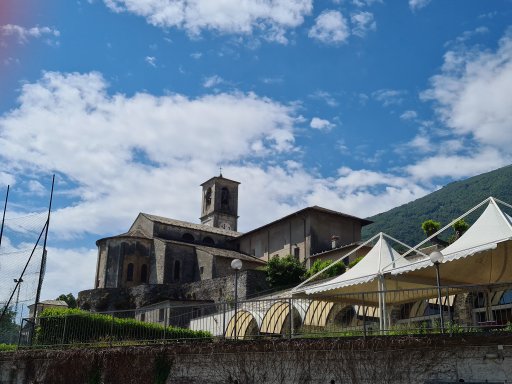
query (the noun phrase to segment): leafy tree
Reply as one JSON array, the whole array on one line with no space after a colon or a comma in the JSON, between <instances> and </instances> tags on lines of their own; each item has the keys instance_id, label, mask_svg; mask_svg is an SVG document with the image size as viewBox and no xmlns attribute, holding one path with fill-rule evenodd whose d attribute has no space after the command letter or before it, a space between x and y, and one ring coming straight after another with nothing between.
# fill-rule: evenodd
<instances>
[{"instance_id":1,"label":"leafy tree","mask_svg":"<svg viewBox=\"0 0 512 384\"><path fill-rule=\"evenodd\" d=\"M319 272L333 263L333 260L316 260L311 267L305 274L305 278L309 278ZM337 276L345 272L346 269L344 263L339 262L316 278L320 279L324 279Z\"/></svg>"},{"instance_id":2,"label":"leafy tree","mask_svg":"<svg viewBox=\"0 0 512 384\"><path fill-rule=\"evenodd\" d=\"M63 294L62 294L55 300L60 300L65 301L69 308L76 308L77 306L77 304L76 299L72 293L68 293L67 295Z\"/></svg>"},{"instance_id":3,"label":"leafy tree","mask_svg":"<svg viewBox=\"0 0 512 384\"><path fill-rule=\"evenodd\" d=\"M304 266L292 255L288 255L282 258L275 256L270 259L266 266L267 280L271 287L284 287L299 283L306 271Z\"/></svg>"},{"instance_id":4,"label":"leafy tree","mask_svg":"<svg viewBox=\"0 0 512 384\"><path fill-rule=\"evenodd\" d=\"M455 233L458 237L462 236L469 228L469 224L467 223L462 219L460 219L452 225L452 227Z\"/></svg>"},{"instance_id":5,"label":"leafy tree","mask_svg":"<svg viewBox=\"0 0 512 384\"><path fill-rule=\"evenodd\" d=\"M421 226L424 232L427 236L427 237L430 236L436 232L441 228L441 224L438 222L430 219L425 221L424 221Z\"/></svg>"},{"instance_id":6,"label":"leafy tree","mask_svg":"<svg viewBox=\"0 0 512 384\"><path fill-rule=\"evenodd\" d=\"M18 337L19 330L19 326L15 323L16 313L11 309L13 308L8 308L3 316L0 320L0 343L11 344L16 342ZM3 310L3 308L0 309Z\"/></svg>"},{"instance_id":7,"label":"leafy tree","mask_svg":"<svg viewBox=\"0 0 512 384\"><path fill-rule=\"evenodd\" d=\"M351 262L349 264L349 268L352 268L364 258L364 256L360 256L358 257Z\"/></svg>"}]
</instances>

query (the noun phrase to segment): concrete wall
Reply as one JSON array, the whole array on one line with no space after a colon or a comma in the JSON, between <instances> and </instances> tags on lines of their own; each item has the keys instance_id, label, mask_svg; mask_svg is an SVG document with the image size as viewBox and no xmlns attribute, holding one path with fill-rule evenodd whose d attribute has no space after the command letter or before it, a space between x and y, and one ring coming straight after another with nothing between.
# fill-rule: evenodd
<instances>
[{"instance_id":1,"label":"concrete wall","mask_svg":"<svg viewBox=\"0 0 512 384\"><path fill-rule=\"evenodd\" d=\"M79 349L63 351L48 350L42 351L21 351L14 353L0 353L0 384L41 383L63 384L74 383L144 384L161 383L238 383L242 384L271 383L291 384L304 383L344 384L375 383L406 384L413 383L504 383L512 380L512 341L510 335L498 335L476 336L467 335L459 337L378 337L365 340L349 338L321 340L264 340L245 342L221 341L217 342L173 343L161 346Z\"/></svg>"}]
</instances>

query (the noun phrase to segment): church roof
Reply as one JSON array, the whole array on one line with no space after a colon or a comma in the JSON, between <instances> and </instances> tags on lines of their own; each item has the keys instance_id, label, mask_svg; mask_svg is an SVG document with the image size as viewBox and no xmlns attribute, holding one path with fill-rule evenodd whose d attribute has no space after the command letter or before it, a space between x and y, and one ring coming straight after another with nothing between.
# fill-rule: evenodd
<instances>
[{"instance_id":1,"label":"church roof","mask_svg":"<svg viewBox=\"0 0 512 384\"><path fill-rule=\"evenodd\" d=\"M168 243L184 245L192 247L208 253L214 256L222 257L232 259L239 259L243 261L248 261L258 263L265 265L266 261L256 257L244 254L234 250L219 248L201 244L197 244L173 240L169 240L160 238L156 238L156 239L165 243Z\"/></svg>"},{"instance_id":2,"label":"church roof","mask_svg":"<svg viewBox=\"0 0 512 384\"><path fill-rule=\"evenodd\" d=\"M243 234L242 233L234 231L209 226L201 224L197 224L168 218L144 213L139 214L154 222L162 223L163 224L192 229L207 232L233 237L237 237Z\"/></svg>"},{"instance_id":3,"label":"church roof","mask_svg":"<svg viewBox=\"0 0 512 384\"><path fill-rule=\"evenodd\" d=\"M364 226L373 223L372 221L343 213L325 208L314 205L316 206L307 207L271 222L245 233L238 235L240 236L249 234L260 230L278 223L289 219L302 214L307 214L313 212L318 212L333 215L350 219L360 222L362 226Z\"/></svg>"}]
</instances>

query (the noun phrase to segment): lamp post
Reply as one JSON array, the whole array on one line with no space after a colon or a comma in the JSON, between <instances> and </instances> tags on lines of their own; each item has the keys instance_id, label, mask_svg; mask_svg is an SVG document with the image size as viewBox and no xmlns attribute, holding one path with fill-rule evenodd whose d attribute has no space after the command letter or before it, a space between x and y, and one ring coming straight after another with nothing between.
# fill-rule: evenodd
<instances>
[{"instance_id":1,"label":"lamp post","mask_svg":"<svg viewBox=\"0 0 512 384\"><path fill-rule=\"evenodd\" d=\"M439 266L442 261L444 257L442 253L438 251L435 251L429 254L430 259L434 265L436 270L436 277L437 287L438 299L439 311L440 321L441 333L444 333L444 326L443 311L441 299L441 292L440 277Z\"/></svg>"},{"instance_id":2,"label":"lamp post","mask_svg":"<svg viewBox=\"0 0 512 384\"><path fill-rule=\"evenodd\" d=\"M242 261L239 259L233 259L231 263L231 268L235 270L235 284L234 288L235 300L235 308L234 335L235 341L237 338L237 318L238 296L238 272L241 270L242 266Z\"/></svg>"},{"instance_id":3,"label":"lamp post","mask_svg":"<svg viewBox=\"0 0 512 384\"><path fill-rule=\"evenodd\" d=\"M17 283L18 286L16 299L15 306L15 318L17 317L18 313L18 307L19 299L21 284L23 281L23 279L21 278L19 279L14 279L14 282Z\"/></svg>"}]
</instances>

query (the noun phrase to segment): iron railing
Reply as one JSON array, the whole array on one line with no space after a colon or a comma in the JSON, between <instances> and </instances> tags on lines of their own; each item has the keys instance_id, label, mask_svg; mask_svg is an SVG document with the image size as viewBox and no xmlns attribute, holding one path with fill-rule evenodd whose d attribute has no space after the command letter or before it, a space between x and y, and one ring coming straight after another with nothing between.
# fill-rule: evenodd
<instances>
[{"instance_id":1,"label":"iron railing","mask_svg":"<svg viewBox=\"0 0 512 384\"><path fill-rule=\"evenodd\" d=\"M311 298L291 297L287 295L238 302L236 313L234 303L222 303L177 305L167 302L133 310L98 313L82 312L43 313L35 320L23 319L18 341L19 347L92 344L109 346L113 345L143 343L160 343L172 340L225 338L241 340L276 337L324 337L390 335L441 333L449 334L468 332L493 332L512 331L512 283L480 286L454 286L441 288L441 303L438 302L438 288L427 288L393 291L361 292Z\"/></svg>"}]
</instances>

